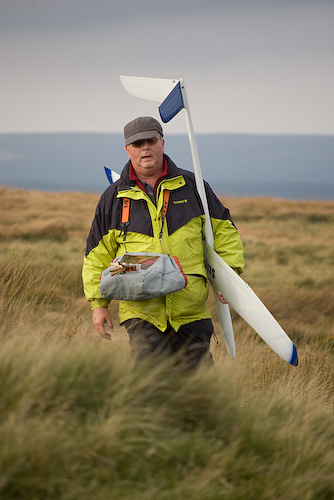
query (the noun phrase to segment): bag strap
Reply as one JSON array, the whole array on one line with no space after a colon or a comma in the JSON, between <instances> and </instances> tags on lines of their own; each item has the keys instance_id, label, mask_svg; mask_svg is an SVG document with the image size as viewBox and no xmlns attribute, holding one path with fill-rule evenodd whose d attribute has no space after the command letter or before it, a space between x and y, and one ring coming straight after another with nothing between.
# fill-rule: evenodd
<instances>
[{"instance_id":1,"label":"bag strap","mask_svg":"<svg viewBox=\"0 0 334 500\"><path fill-rule=\"evenodd\" d=\"M127 252L126 245L127 228L129 224L130 210L130 199L128 198L123 198L122 207L122 212L121 225L123 229L123 243L125 248L125 252Z\"/></svg>"},{"instance_id":2,"label":"bag strap","mask_svg":"<svg viewBox=\"0 0 334 500\"><path fill-rule=\"evenodd\" d=\"M163 195L163 208L162 223L163 225L167 212L168 206L170 194L170 191L166 189L165 188Z\"/></svg>"},{"instance_id":3,"label":"bag strap","mask_svg":"<svg viewBox=\"0 0 334 500\"><path fill-rule=\"evenodd\" d=\"M167 212L170 194L170 191L166 189L165 189L163 193L163 200L162 215L162 219L161 230L159 235L159 239L162 252L163 253L164 253L162 245L162 240L163 228Z\"/></svg>"},{"instance_id":4,"label":"bag strap","mask_svg":"<svg viewBox=\"0 0 334 500\"><path fill-rule=\"evenodd\" d=\"M122 219L121 221L122 225L130 223L129 222L130 202L130 199L128 198L123 198L122 213Z\"/></svg>"}]
</instances>

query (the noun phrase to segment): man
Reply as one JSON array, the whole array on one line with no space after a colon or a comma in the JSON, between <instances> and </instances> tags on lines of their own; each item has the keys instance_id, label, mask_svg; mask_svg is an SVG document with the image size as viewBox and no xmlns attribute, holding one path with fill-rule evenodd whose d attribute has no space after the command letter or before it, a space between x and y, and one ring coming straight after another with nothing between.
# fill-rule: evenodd
<instances>
[{"instance_id":1,"label":"man","mask_svg":"<svg viewBox=\"0 0 334 500\"><path fill-rule=\"evenodd\" d=\"M163 252L177 257L187 277L187 287L169 295L142 301L119 301L119 320L128 332L132 356L135 362L156 356L160 353L177 356L187 368L196 368L202 360L212 364L212 357L209 349L213 327L209 310L206 304L209 288L203 259L203 245L205 217L201 201L196 189L194 173L178 168L164 152L163 130L161 124L152 117L139 117L124 126L125 145L129 160L121 174L121 178L104 192L98 204L88 239L83 269L83 281L86 298L91 304L95 329L103 337L110 340L110 335L105 330L105 324L112 331L113 325L108 310L108 300L102 298L99 291L101 273L109 266L112 259L126 252ZM223 206L206 182L205 184L215 242L215 249L224 260L240 274L244 266L242 241L230 217L228 209ZM122 222L122 202L124 197L130 199L130 210L125 243ZM162 210L165 190L169 190L169 199L165 219ZM222 295L218 294L220 300L224 301Z\"/></svg>"}]
</instances>

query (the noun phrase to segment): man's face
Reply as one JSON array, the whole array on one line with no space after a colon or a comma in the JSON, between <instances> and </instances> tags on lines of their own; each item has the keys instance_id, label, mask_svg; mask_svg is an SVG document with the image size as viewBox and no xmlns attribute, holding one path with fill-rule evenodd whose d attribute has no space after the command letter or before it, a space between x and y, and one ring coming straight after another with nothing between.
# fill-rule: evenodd
<instances>
[{"instance_id":1,"label":"man's face","mask_svg":"<svg viewBox=\"0 0 334 500\"><path fill-rule=\"evenodd\" d=\"M139 178L144 177L152 177L161 172L163 165L164 141L158 134L155 138L149 140L137 141L127 146L126 147L127 152L133 166Z\"/></svg>"}]
</instances>

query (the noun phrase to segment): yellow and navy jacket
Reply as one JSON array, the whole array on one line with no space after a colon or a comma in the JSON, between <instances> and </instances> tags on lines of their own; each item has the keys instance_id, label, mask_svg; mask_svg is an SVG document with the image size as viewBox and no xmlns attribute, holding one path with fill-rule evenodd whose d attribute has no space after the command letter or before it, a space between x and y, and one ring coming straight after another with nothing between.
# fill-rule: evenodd
<instances>
[{"instance_id":1,"label":"yellow and navy jacket","mask_svg":"<svg viewBox=\"0 0 334 500\"><path fill-rule=\"evenodd\" d=\"M119 301L119 320L121 324L127 319L140 318L150 322L162 331L166 329L168 321L176 332L181 325L211 317L206 301L208 296L208 282L204 264L203 247L205 218L202 204L196 188L194 173L178 168L168 156L164 154L164 159L167 163L167 175L161 179L156 190L156 205L134 180L129 180L130 161L126 164L118 181L110 185L103 194L97 206L95 215L88 238L82 273L85 296L90 303L92 309L108 306L109 301L101 297L99 287L101 274L110 264L111 260L126 252L151 252L162 253L161 244L165 253L178 258L188 281L186 288L178 292L158 298L142 301ZM220 201L206 182L205 185L215 242L215 250L225 261L240 274L244 269L243 246L239 234L231 219L229 211ZM123 198L130 198L130 209L125 250L123 239L122 212ZM167 189L171 191L165 220L162 226L163 191ZM163 228L161 243L158 239Z\"/></svg>"}]
</instances>

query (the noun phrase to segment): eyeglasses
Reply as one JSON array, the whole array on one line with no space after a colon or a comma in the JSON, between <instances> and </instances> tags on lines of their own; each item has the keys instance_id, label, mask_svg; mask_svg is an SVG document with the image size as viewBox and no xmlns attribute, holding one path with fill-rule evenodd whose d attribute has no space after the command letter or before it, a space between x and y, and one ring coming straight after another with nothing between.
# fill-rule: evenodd
<instances>
[{"instance_id":1,"label":"eyeglasses","mask_svg":"<svg viewBox=\"0 0 334 500\"><path fill-rule=\"evenodd\" d=\"M146 139L134 141L131 145L136 148L142 148L146 141L149 145L153 145L157 144L160 138L160 136L156 136L150 139Z\"/></svg>"}]
</instances>

